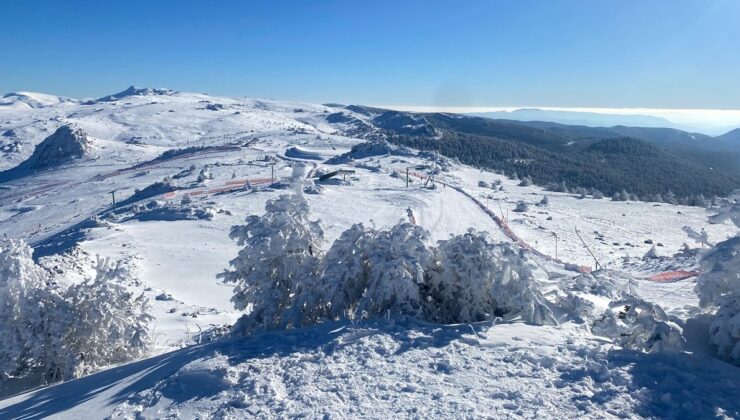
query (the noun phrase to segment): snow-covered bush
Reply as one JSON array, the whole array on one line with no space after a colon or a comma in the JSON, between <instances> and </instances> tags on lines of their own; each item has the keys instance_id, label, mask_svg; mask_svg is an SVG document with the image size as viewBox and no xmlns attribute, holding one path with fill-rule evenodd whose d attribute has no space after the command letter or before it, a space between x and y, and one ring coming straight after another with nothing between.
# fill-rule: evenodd
<instances>
[{"instance_id":1,"label":"snow-covered bush","mask_svg":"<svg viewBox=\"0 0 740 420\"><path fill-rule=\"evenodd\" d=\"M710 342L718 346L718 353L720 357L740 362L740 236L736 236L728 240L719 243L701 258L702 273L697 280L696 289L702 307L713 309L718 308L710 327Z\"/></svg>"},{"instance_id":2,"label":"snow-covered bush","mask_svg":"<svg viewBox=\"0 0 740 420\"><path fill-rule=\"evenodd\" d=\"M63 288L31 259L31 248L22 241L7 240L0 244L0 367L2 376L0 383L10 380L26 381L31 386L79 377L107 365L123 362L143 355L149 346L147 303L143 296L135 297L120 284L130 280L130 273L121 266L102 261L97 265L95 278Z\"/></svg>"},{"instance_id":3,"label":"snow-covered bush","mask_svg":"<svg viewBox=\"0 0 740 420\"><path fill-rule=\"evenodd\" d=\"M432 251L429 245L429 232L418 226L407 223L401 223L388 230L373 232L372 240L368 241L365 251L367 262L367 283L365 292L356 308L359 314L370 317L383 314L387 312L419 315L421 311L423 301L419 290L424 281L425 268L431 263Z\"/></svg>"},{"instance_id":4,"label":"snow-covered bush","mask_svg":"<svg viewBox=\"0 0 740 420\"><path fill-rule=\"evenodd\" d=\"M265 216L249 216L247 225L233 227L232 236L244 247L231 263L232 268L219 276L236 285L232 299L236 308L247 311L232 332L237 335L247 334L260 329L286 328L314 324L325 320L369 318L381 316L409 315L435 322L470 322L507 314L516 315L533 324L557 324L545 298L541 295L529 261L514 244L493 243L487 235L472 231L441 242L438 248L431 247L428 231L409 223L401 223L387 230L376 230L357 224L343 232L323 257L318 248L322 234L317 222L308 222L308 203L299 194L268 201Z\"/></svg>"},{"instance_id":5,"label":"snow-covered bush","mask_svg":"<svg viewBox=\"0 0 740 420\"><path fill-rule=\"evenodd\" d=\"M564 180L559 183L548 183L545 187L546 191L560 192L566 193L570 192Z\"/></svg>"},{"instance_id":6,"label":"snow-covered bush","mask_svg":"<svg viewBox=\"0 0 740 420\"><path fill-rule=\"evenodd\" d=\"M204 181L213 179L213 176L208 167L204 167L200 172L197 178L198 183L199 182L204 182Z\"/></svg>"},{"instance_id":7,"label":"snow-covered bush","mask_svg":"<svg viewBox=\"0 0 740 420\"><path fill-rule=\"evenodd\" d=\"M291 297L300 292L303 287L312 287L319 272L321 257L320 245L323 239L323 231L318 221L308 221L309 204L301 194L291 194L267 201L266 212L263 216L250 215L246 220L247 224L232 227L230 236L243 248L239 251L238 256L230 262L232 268L218 275L227 282L235 284L233 300L236 309L249 311L239 322L239 328L249 331L262 328L268 329L284 326L298 315L288 316L288 309L298 310L294 305L291 309Z\"/></svg>"},{"instance_id":8,"label":"snow-covered bush","mask_svg":"<svg viewBox=\"0 0 740 420\"><path fill-rule=\"evenodd\" d=\"M592 189L590 192L590 193L594 199L603 199L604 197L604 195L600 190L596 189Z\"/></svg>"},{"instance_id":9,"label":"snow-covered bush","mask_svg":"<svg viewBox=\"0 0 740 420\"><path fill-rule=\"evenodd\" d=\"M490 185L486 182L482 180L479 180L478 185L478 187L485 188L490 188Z\"/></svg>"},{"instance_id":10,"label":"snow-covered bush","mask_svg":"<svg viewBox=\"0 0 740 420\"><path fill-rule=\"evenodd\" d=\"M523 201L518 201L516 207L513 211L516 212L525 212L529 211L529 207L527 203Z\"/></svg>"},{"instance_id":11,"label":"snow-covered bush","mask_svg":"<svg viewBox=\"0 0 740 420\"><path fill-rule=\"evenodd\" d=\"M622 299L611 302L606 312L602 318L594 322L592 329L593 333L610 338L622 347L632 349L651 352L658 351L680 351L685 344L681 329L678 325L668 320L667 316L660 306L648 302L630 294L626 294Z\"/></svg>"},{"instance_id":12,"label":"snow-covered bush","mask_svg":"<svg viewBox=\"0 0 740 420\"><path fill-rule=\"evenodd\" d=\"M524 177L523 177L518 185L519 186L529 186L533 185L533 181L531 177L530 176L526 176Z\"/></svg>"},{"instance_id":13,"label":"snow-covered bush","mask_svg":"<svg viewBox=\"0 0 740 420\"><path fill-rule=\"evenodd\" d=\"M536 204L536 206L545 207L547 207L549 204L549 199L547 195L544 195L542 199Z\"/></svg>"},{"instance_id":14,"label":"snow-covered bush","mask_svg":"<svg viewBox=\"0 0 740 420\"><path fill-rule=\"evenodd\" d=\"M427 296L426 303L426 318L431 321L447 323L474 322L508 314L519 314L524 321L538 325L553 325L557 324L553 315L539 289L539 284L535 281L530 264L520 250L510 243L494 243L487 233L471 230L467 233L455 236L448 240L441 242L434 252L435 265L428 272L425 287Z\"/></svg>"},{"instance_id":15,"label":"snow-covered bush","mask_svg":"<svg viewBox=\"0 0 740 420\"><path fill-rule=\"evenodd\" d=\"M656 247L654 245L643 255L642 259L645 260L650 260L659 258Z\"/></svg>"},{"instance_id":16,"label":"snow-covered bush","mask_svg":"<svg viewBox=\"0 0 740 420\"><path fill-rule=\"evenodd\" d=\"M710 342L718 346L719 357L740 362L740 234L727 240L719 243L702 257L700 264L703 272L698 278L695 289L700 299L700 306L711 309L718 308L710 327ZM718 213L709 219L718 224L730 219L736 226L740 226L740 194L736 191L730 198L728 202L721 206Z\"/></svg>"},{"instance_id":17,"label":"snow-covered bush","mask_svg":"<svg viewBox=\"0 0 740 420\"><path fill-rule=\"evenodd\" d=\"M131 280L131 274L124 266L105 260L98 260L95 278L71 286L62 293L63 303L58 306L60 318L50 322L51 326L57 325L56 331L51 331L52 335L58 334L63 351L56 350L46 362L47 378L52 381L76 378L89 374L103 367L138 358L144 355L150 344L148 324L152 317L148 314L148 302L143 295L136 296L121 285Z\"/></svg>"},{"instance_id":18,"label":"snow-covered bush","mask_svg":"<svg viewBox=\"0 0 740 420\"><path fill-rule=\"evenodd\" d=\"M723 358L735 361L740 363L740 295L736 295L727 296L719 307L710 325L710 342L718 347L718 355Z\"/></svg>"},{"instance_id":19,"label":"snow-covered bush","mask_svg":"<svg viewBox=\"0 0 740 420\"><path fill-rule=\"evenodd\" d=\"M48 314L44 312L43 303L49 301L45 295L47 291L47 279L44 271L32 261L32 249L22 241L7 240L0 242L0 370L3 374L1 379L28 374L35 367L43 352L43 343L46 338L44 333L47 328Z\"/></svg>"},{"instance_id":20,"label":"snow-covered bush","mask_svg":"<svg viewBox=\"0 0 740 420\"><path fill-rule=\"evenodd\" d=\"M356 314L356 307L357 303L364 293L368 283L368 250L375 238L376 231L366 229L362 223L351 226L341 234L334 242L327 252L324 261L324 270L317 285L314 298L302 297L306 301L313 300L312 304L313 312L310 316L315 320L322 318L335 319L345 318L354 319Z\"/></svg>"},{"instance_id":21,"label":"snow-covered bush","mask_svg":"<svg viewBox=\"0 0 740 420\"><path fill-rule=\"evenodd\" d=\"M361 224L354 225L338 238L326 254L324 269L317 292L320 297L317 307L322 309L324 316L334 319L343 318L366 318L389 314L407 314L417 316L421 315L424 303L422 293L425 272L432 260L432 251L429 245L429 233L420 227L407 223L401 223L388 230L379 231L372 229L367 229Z\"/></svg>"}]
</instances>

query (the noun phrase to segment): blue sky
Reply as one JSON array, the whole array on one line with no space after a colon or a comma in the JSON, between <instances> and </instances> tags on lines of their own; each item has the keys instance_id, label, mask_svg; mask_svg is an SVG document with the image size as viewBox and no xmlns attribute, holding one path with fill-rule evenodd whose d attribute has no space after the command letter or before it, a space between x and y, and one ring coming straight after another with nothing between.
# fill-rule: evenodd
<instances>
[{"instance_id":1,"label":"blue sky","mask_svg":"<svg viewBox=\"0 0 740 420\"><path fill-rule=\"evenodd\" d=\"M547 0L533 1L233 1L63 1L3 0L0 4L0 92L28 90L81 98L114 93L132 84L233 96L253 96L304 101L429 106L534 106L575 107L740 108L740 0L569 1Z\"/></svg>"}]
</instances>

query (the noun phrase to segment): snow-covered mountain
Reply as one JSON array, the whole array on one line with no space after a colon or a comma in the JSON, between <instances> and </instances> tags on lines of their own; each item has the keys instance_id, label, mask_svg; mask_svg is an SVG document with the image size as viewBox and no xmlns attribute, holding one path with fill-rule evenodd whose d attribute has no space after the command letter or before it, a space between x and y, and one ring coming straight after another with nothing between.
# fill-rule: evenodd
<instances>
[{"instance_id":1,"label":"snow-covered mountain","mask_svg":"<svg viewBox=\"0 0 740 420\"><path fill-rule=\"evenodd\" d=\"M70 418L143 417L378 417L391 414L407 417L478 416L525 417L671 417L740 416L740 369L715 358L706 324L695 320L702 312L690 278L664 284L649 277L670 272L699 270L697 258L682 246L701 247L695 239L704 235L712 245L738 234L732 222L710 223L706 208L596 198L553 192L439 156L385 143L371 108L221 97L161 89L133 88L86 103L41 94L5 95L0 106L0 232L31 244L37 264L73 285L89 274L93 255L124 261L134 279L123 286L151 300L153 357L0 401L0 418L66 417ZM538 325L520 314L468 324L440 325L406 317L329 322L288 331L270 331L239 338L219 338L241 315L231 300L234 286L217 279L242 247L230 239L231 226L243 224L246 217L263 215L267 202L294 190L297 164L307 167L299 182L313 221L319 219L324 236L316 251L326 251L355 222L381 233L404 221L427 230L431 252L443 253L438 243L474 229L517 248L525 256L538 297L557 317L556 325ZM616 299L599 286L612 281L666 310L661 322L682 328L688 346L682 351L645 354L612 337L593 333L593 323ZM394 127L435 136L425 119L390 114L384 121ZM593 320L568 306L590 302ZM589 276L582 267L597 267L611 269Z\"/></svg>"},{"instance_id":2,"label":"snow-covered mountain","mask_svg":"<svg viewBox=\"0 0 740 420\"><path fill-rule=\"evenodd\" d=\"M522 108L510 111L502 111L478 113L470 114L489 118L504 119L523 121L545 121L565 124L580 125L592 127L609 127L619 125L645 127L674 127L673 123L663 118L656 117L645 115L623 115L607 114L592 112L587 112L552 110L546 110L535 108Z\"/></svg>"},{"instance_id":3,"label":"snow-covered mountain","mask_svg":"<svg viewBox=\"0 0 740 420\"><path fill-rule=\"evenodd\" d=\"M64 103L76 103L76 100L69 98L34 92L30 92L20 91L22 92L9 93L0 98L0 107L31 108L40 108L48 106L57 105Z\"/></svg>"}]
</instances>

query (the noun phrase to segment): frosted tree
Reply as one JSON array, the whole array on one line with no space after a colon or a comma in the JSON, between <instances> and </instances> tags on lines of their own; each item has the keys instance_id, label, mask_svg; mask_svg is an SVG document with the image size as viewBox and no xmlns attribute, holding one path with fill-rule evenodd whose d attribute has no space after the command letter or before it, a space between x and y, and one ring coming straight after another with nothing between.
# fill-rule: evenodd
<instances>
[{"instance_id":1,"label":"frosted tree","mask_svg":"<svg viewBox=\"0 0 740 420\"><path fill-rule=\"evenodd\" d=\"M205 180L210 180L214 178L208 167L204 167L200 172L197 178L197 181L201 183L207 181Z\"/></svg>"},{"instance_id":2,"label":"frosted tree","mask_svg":"<svg viewBox=\"0 0 740 420\"><path fill-rule=\"evenodd\" d=\"M142 356L149 348L147 301L142 296L135 297L122 286L131 280L129 271L105 261L100 261L96 269L96 277L64 289L32 261L30 247L23 242L9 240L0 243L0 365L2 371L2 382L13 379L31 378L38 384L80 377L104 366L129 360Z\"/></svg>"},{"instance_id":3,"label":"frosted tree","mask_svg":"<svg viewBox=\"0 0 740 420\"><path fill-rule=\"evenodd\" d=\"M408 314L417 316L421 313L423 300L420 291L424 278L425 270L432 262L432 250L430 246L429 232L418 226L407 223L401 223L386 231L381 231L373 234L372 240L367 242L364 252L367 270L366 285L363 297L355 309L360 316L369 317L386 313L397 314Z\"/></svg>"},{"instance_id":4,"label":"frosted tree","mask_svg":"<svg viewBox=\"0 0 740 420\"><path fill-rule=\"evenodd\" d=\"M663 197L665 203L672 204L678 204L677 198L673 192L669 190Z\"/></svg>"},{"instance_id":5,"label":"frosted tree","mask_svg":"<svg viewBox=\"0 0 740 420\"><path fill-rule=\"evenodd\" d=\"M368 251L377 235L376 231L366 229L363 224L356 224L343 232L326 253L324 264L324 270L317 286L316 301L312 303L315 309L314 320L323 317L331 319L354 318L357 304L367 289L369 272L368 268Z\"/></svg>"},{"instance_id":6,"label":"frosted tree","mask_svg":"<svg viewBox=\"0 0 740 420\"><path fill-rule=\"evenodd\" d=\"M441 242L435 250L435 267L428 272L426 290L428 296L426 308L426 318L438 322L474 322L508 314L519 314L524 321L539 325L547 324L552 325L558 324L540 292L528 262L513 245L505 243L494 243L486 233L471 230L467 233Z\"/></svg>"},{"instance_id":7,"label":"frosted tree","mask_svg":"<svg viewBox=\"0 0 740 420\"><path fill-rule=\"evenodd\" d=\"M518 201L516 206L514 210L512 211L517 212L525 212L529 211L529 207L527 203L523 201Z\"/></svg>"},{"instance_id":8,"label":"frosted tree","mask_svg":"<svg viewBox=\"0 0 740 420\"><path fill-rule=\"evenodd\" d=\"M294 194L281 196L266 203L266 214L260 216L250 215L246 220L247 224L232 227L230 236L242 247L235 259L230 262L231 268L218 276L235 285L232 301L236 309L248 311L235 329L244 332L262 328L269 329L295 322L296 312L302 308L291 307L291 296L313 286L319 272L321 257L320 245L323 240L323 231L318 221L308 221L309 205L299 190ZM295 312L291 315L286 315L289 308Z\"/></svg>"},{"instance_id":9,"label":"frosted tree","mask_svg":"<svg viewBox=\"0 0 740 420\"><path fill-rule=\"evenodd\" d=\"M702 269L702 273L698 278L695 289L700 299L700 306L711 309L717 308L716 313L710 327L710 343L717 345L719 356L728 359L740 362L740 234L733 237L719 243L703 256L700 262ZM736 190L727 202L722 205L717 214L710 217L713 222L718 223L729 220L740 228L740 194Z\"/></svg>"},{"instance_id":10,"label":"frosted tree","mask_svg":"<svg viewBox=\"0 0 740 420\"><path fill-rule=\"evenodd\" d=\"M63 294L63 304L57 307L60 317L58 321L49 324L59 330L50 332L63 344L64 350L53 352L45 363L47 378L51 381L75 378L91 373L102 367L142 357L148 349L150 344L148 325L152 317L148 314L149 304L145 297L128 291L123 285L131 280L132 276L129 270L120 264L100 259L97 264L95 277L69 287Z\"/></svg>"},{"instance_id":11,"label":"frosted tree","mask_svg":"<svg viewBox=\"0 0 740 420\"><path fill-rule=\"evenodd\" d=\"M713 245L709 240L708 233L703 229L699 232L697 232L692 228L688 226L683 226L682 229L689 237L698 243L702 244L702 246L706 245L706 246L710 247Z\"/></svg>"},{"instance_id":12,"label":"frosted tree","mask_svg":"<svg viewBox=\"0 0 740 420\"><path fill-rule=\"evenodd\" d=\"M45 292L48 280L46 274L32 260L32 249L24 242L10 239L0 242L0 370L4 378L24 376L37 366L43 352L44 333L48 328L48 319L42 311L43 303L50 301Z\"/></svg>"}]
</instances>

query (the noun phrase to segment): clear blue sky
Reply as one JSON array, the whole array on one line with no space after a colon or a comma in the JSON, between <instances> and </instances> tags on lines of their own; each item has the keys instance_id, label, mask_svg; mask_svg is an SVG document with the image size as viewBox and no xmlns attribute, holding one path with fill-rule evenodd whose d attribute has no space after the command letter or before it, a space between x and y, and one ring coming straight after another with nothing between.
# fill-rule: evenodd
<instances>
[{"instance_id":1,"label":"clear blue sky","mask_svg":"<svg viewBox=\"0 0 740 420\"><path fill-rule=\"evenodd\" d=\"M67 1L1 0L0 5L0 92L32 90L74 97L99 96L119 91L132 84L233 96L253 96L316 102L449 106L513 106L713 108L740 108L740 0L511 1L350 1Z\"/></svg>"}]
</instances>

